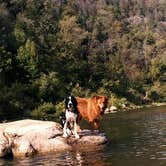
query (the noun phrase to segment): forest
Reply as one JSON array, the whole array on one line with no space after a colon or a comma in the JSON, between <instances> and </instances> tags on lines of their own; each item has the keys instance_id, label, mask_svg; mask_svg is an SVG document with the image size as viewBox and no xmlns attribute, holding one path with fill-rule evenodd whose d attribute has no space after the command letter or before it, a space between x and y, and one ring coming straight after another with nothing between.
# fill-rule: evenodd
<instances>
[{"instance_id":1,"label":"forest","mask_svg":"<svg viewBox=\"0 0 166 166\"><path fill-rule=\"evenodd\" d=\"M68 94L72 94L76 96L89 97L96 94L107 95L109 98L109 106L114 105L120 109L129 108L134 108L134 106L148 104L156 102L166 102L166 1L164 0L65 0L0 0L0 120L24 117L32 117L38 119L48 119L56 117L63 109L63 103L64 99Z\"/></svg>"}]
</instances>

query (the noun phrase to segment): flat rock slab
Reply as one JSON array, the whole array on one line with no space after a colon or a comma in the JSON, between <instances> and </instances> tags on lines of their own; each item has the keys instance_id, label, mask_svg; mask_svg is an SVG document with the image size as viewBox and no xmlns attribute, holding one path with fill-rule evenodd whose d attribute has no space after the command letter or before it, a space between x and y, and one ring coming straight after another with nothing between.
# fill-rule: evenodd
<instances>
[{"instance_id":1,"label":"flat rock slab","mask_svg":"<svg viewBox=\"0 0 166 166\"><path fill-rule=\"evenodd\" d=\"M97 130L93 131L87 130L83 130L79 133L80 137L80 139L75 139L75 137L71 136L67 138L62 138L63 130L60 124L55 122L34 120L26 119L27 120L23 120L0 124L0 157L3 157L8 155L11 154L15 157L24 156L29 156L38 153L46 153L71 150L74 148L83 148L89 146L98 146L107 142L107 139L104 133L99 133Z\"/></svg>"}]
</instances>

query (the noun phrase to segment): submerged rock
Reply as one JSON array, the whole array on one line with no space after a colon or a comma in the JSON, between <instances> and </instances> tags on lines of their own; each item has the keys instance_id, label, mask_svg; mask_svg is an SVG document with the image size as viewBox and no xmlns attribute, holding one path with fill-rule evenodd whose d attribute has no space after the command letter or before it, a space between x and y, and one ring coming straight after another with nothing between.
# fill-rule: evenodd
<instances>
[{"instance_id":1,"label":"submerged rock","mask_svg":"<svg viewBox=\"0 0 166 166\"><path fill-rule=\"evenodd\" d=\"M106 136L102 133L100 133L97 131L84 130L79 133L80 137L80 139L75 139L74 135L69 137L70 138L64 138L62 137L63 131L60 124L55 122L34 120L26 119L28 120L23 120L7 123L0 124L0 157L3 157L7 155L11 154L16 157L23 156L29 156L38 153L44 153L61 151L68 150L72 150L73 147L81 148L84 147L103 144L107 142Z\"/></svg>"}]
</instances>

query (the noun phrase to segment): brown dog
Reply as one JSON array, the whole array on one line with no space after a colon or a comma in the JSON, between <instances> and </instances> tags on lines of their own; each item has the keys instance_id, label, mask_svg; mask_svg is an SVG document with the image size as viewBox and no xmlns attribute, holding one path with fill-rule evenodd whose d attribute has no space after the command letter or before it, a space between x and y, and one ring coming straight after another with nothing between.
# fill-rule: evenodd
<instances>
[{"instance_id":1,"label":"brown dog","mask_svg":"<svg viewBox=\"0 0 166 166\"><path fill-rule=\"evenodd\" d=\"M108 100L108 98L104 96L100 96L98 95L96 96L95 96L91 98L84 98L76 97L77 103L77 107L79 112L79 116L78 121L79 121L83 118L87 120L91 123L92 123L95 129L98 129L100 126L99 121L102 117L107 106Z\"/></svg>"}]
</instances>

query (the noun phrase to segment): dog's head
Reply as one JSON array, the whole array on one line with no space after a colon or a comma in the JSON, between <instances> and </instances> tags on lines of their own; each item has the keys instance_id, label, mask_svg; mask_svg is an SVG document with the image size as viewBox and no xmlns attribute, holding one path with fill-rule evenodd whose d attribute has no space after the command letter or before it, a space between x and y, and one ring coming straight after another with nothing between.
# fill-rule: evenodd
<instances>
[{"instance_id":1,"label":"dog's head","mask_svg":"<svg viewBox=\"0 0 166 166\"><path fill-rule=\"evenodd\" d=\"M77 101L75 97L73 96L68 96L65 101L65 108L68 109L68 110L73 112L73 111L77 110Z\"/></svg>"},{"instance_id":2,"label":"dog's head","mask_svg":"<svg viewBox=\"0 0 166 166\"><path fill-rule=\"evenodd\" d=\"M107 107L108 101L108 97L99 95L96 96L95 97L94 95L93 100L95 100L95 102L97 105L100 111L100 114L104 114L104 112Z\"/></svg>"}]
</instances>

